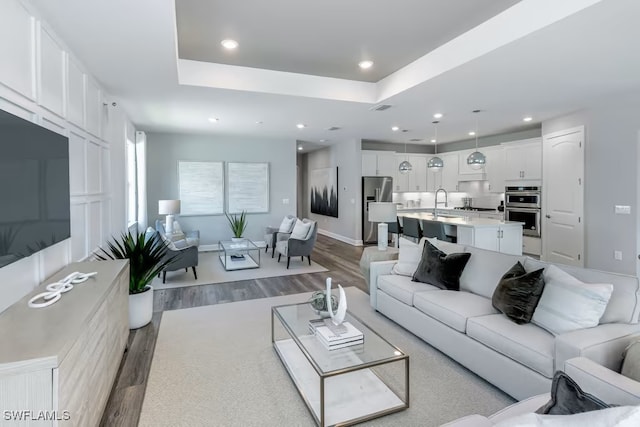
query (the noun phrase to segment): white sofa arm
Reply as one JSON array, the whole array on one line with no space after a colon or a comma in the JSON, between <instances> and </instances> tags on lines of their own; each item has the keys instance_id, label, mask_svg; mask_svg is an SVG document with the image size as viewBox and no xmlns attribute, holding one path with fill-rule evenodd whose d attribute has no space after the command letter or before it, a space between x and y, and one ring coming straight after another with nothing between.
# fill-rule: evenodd
<instances>
[{"instance_id":1,"label":"white sofa arm","mask_svg":"<svg viewBox=\"0 0 640 427\"><path fill-rule=\"evenodd\" d=\"M640 405L640 382L635 381L594 362L584 357L579 357L565 361L564 370L585 392L590 393L609 404L628 405Z\"/></svg>"},{"instance_id":2,"label":"white sofa arm","mask_svg":"<svg viewBox=\"0 0 640 427\"><path fill-rule=\"evenodd\" d=\"M393 260L392 261L388 261L372 262L370 265L370 278L369 282L370 302L371 306L375 309L377 309L377 282L378 276L391 274L393 267L397 261Z\"/></svg>"},{"instance_id":3,"label":"white sofa arm","mask_svg":"<svg viewBox=\"0 0 640 427\"><path fill-rule=\"evenodd\" d=\"M571 358L583 356L588 358L599 364L618 372L621 366L623 352L627 345L640 336L640 324L611 323L598 325L597 327L573 331L557 336L555 342L555 369L562 369L564 362Z\"/></svg>"}]
</instances>

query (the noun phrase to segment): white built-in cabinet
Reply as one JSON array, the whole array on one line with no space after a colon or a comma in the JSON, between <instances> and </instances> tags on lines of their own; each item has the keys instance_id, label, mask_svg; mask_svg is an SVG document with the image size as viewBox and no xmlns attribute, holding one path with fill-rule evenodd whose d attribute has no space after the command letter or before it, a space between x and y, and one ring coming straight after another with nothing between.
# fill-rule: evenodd
<instances>
[{"instance_id":1,"label":"white built-in cabinet","mask_svg":"<svg viewBox=\"0 0 640 427\"><path fill-rule=\"evenodd\" d=\"M377 153L370 151L362 151L362 176L377 176L378 172L377 165Z\"/></svg>"},{"instance_id":2,"label":"white built-in cabinet","mask_svg":"<svg viewBox=\"0 0 640 427\"><path fill-rule=\"evenodd\" d=\"M427 157L423 155L418 155L396 154L396 164L399 165L402 161L407 160L411 163L412 169L409 173L401 174L396 166L396 173L394 177L394 191L399 192L424 192L428 191L427 182Z\"/></svg>"},{"instance_id":3,"label":"white built-in cabinet","mask_svg":"<svg viewBox=\"0 0 640 427\"><path fill-rule=\"evenodd\" d=\"M484 227L458 227L457 232L457 243L498 252L516 255L521 255L523 247L522 238L522 228L508 225L501 226Z\"/></svg>"},{"instance_id":4,"label":"white built-in cabinet","mask_svg":"<svg viewBox=\"0 0 640 427\"><path fill-rule=\"evenodd\" d=\"M390 153L386 154L379 154L377 157L377 176L390 176L395 178L396 172L398 168L398 165L395 153Z\"/></svg>"},{"instance_id":5,"label":"white built-in cabinet","mask_svg":"<svg viewBox=\"0 0 640 427\"><path fill-rule=\"evenodd\" d=\"M450 152L452 153L441 154L437 155L443 160L443 168L440 170L435 172L431 171L428 172L430 182L429 186L431 191L436 191L439 189L444 189L449 192L453 192L458 191L458 152Z\"/></svg>"},{"instance_id":6,"label":"white built-in cabinet","mask_svg":"<svg viewBox=\"0 0 640 427\"><path fill-rule=\"evenodd\" d=\"M524 142L505 144L505 162L506 168L505 181L539 180L542 180L542 147L540 137Z\"/></svg>"},{"instance_id":7,"label":"white built-in cabinet","mask_svg":"<svg viewBox=\"0 0 640 427\"><path fill-rule=\"evenodd\" d=\"M503 192L505 189L505 173L506 159L505 150L500 146L483 148L482 151L486 158L486 163L484 170L488 184L488 190L491 192Z\"/></svg>"}]
</instances>

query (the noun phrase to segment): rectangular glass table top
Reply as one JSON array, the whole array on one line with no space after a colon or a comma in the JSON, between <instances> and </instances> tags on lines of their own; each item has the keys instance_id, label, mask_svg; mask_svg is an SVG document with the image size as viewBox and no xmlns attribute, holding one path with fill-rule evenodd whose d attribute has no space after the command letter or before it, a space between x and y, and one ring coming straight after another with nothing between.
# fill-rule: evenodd
<instances>
[{"instance_id":1,"label":"rectangular glass table top","mask_svg":"<svg viewBox=\"0 0 640 427\"><path fill-rule=\"evenodd\" d=\"M251 250L255 250L259 248L250 240L248 239L244 239L240 242L226 241L220 241L219 244L222 249L227 252L240 251Z\"/></svg>"},{"instance_id":2,"label":"rectangular glass table top","mask_svg":"<svg viewBox=\"0 0 640 427\"><path fill-rule=\"evenodd\" d=\"M287 331L314 366L319 375L333 374L339 371L357 369L370 364L376 365L397 360L401 360L408 357L400 350L391 344L363 323L358 318L347 312L345 321L350 323L364 335L364 344L361 344L329 351L309 330L309 320L321 318L308 302L297 304L272 307L273 314L278 317Z\"/></svg>"}]
</instances>

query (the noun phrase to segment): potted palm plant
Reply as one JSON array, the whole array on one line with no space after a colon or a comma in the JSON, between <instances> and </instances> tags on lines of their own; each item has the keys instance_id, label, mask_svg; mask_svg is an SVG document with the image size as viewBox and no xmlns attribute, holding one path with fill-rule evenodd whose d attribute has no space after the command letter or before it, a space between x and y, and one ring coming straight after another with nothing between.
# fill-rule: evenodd
<instances>
[{"instance_id":1,"label":"potted palm plant","mask_svg":"<svg viewBox=\"0 0 640 427\"><path fill-rule=\"evenodd\" d=\"M232 241L236 242L241 240L244 232L247 226L246 211L243 210L240 215L230 215L226 212L225 214L229 222L233 235Z\"/></svg>"},{"instance_id":2,"label":"potted palm plant","mask_svg":"<svg viewBox=\"0 0 640 427\"><path fill-rule=\"evenodd\" d=\"M96 255L100 260L117 259L128 259L130 264L129 293L129 321L130 329L136 329L146 325L151 321L153 310L153 288L150 284L154 277L166 267L175 257L167 257L167 245L153 235L149 236L144 233L133 234L128 232L122 234L119 239L114 238L107 243L108 249L100 248L101 252Z\"/></svg>"}]
</instances>

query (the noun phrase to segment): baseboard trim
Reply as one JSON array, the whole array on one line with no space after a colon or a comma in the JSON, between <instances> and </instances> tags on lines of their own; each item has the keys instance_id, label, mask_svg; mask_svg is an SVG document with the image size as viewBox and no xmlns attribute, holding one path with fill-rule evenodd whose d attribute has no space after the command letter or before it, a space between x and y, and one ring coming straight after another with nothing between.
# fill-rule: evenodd
<instances>
[{"instance_id":1,"label":"baseboard trim","mask_svg":"<svg viewBox=\"0 0 640 427\"><path fill-rule=\"evenodd\" d=\"M324 235L325 236L330 237L343 242L349 244L353 246L363 246L363 241L361 240L357 240L346 237L323 229L318 229L318 234Z\"/></svg>"}]
</instances>

